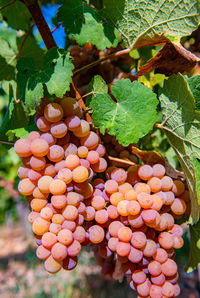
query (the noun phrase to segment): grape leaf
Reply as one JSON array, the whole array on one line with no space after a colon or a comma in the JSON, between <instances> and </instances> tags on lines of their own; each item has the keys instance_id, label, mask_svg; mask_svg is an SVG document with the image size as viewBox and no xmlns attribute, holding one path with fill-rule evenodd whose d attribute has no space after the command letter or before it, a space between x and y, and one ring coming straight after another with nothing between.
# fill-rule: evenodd
<instances>
[{"instance_id":1,"label":"grape leaf","mask_svg":"<svg viewBox=\"0 0 200 298\"><path fill-rule=\"evenodd\" d=\"M3 9L1 12L3 18L8 24L11 28L18 30L26 30L28 29L30 25L31 17L29 12L26 6L22 2L22 1L17 0L16 2ZM0 7L2 7L7 4L8 4L8 0L1 0L0 3Z\"/></svg>"},{"instance_id":2,"label":"grape leaf","mask_svg":"<svg viewBox=\"0 0 200 298\"><path fill-rule=\"evenodd\" d=\"M15 78L15 70L14 66L16 65L16 62L11 60L13 59L12 58L15 54L13 50L10 47L7 41L2 38L0 38L0 47L1 51L0 60L0 80L11 80Z\"/></svg>"},{"instance_id":3,"label":"grape leaf","mask_svg":"<svg viewBox=\"0 0 200 298\"><path fill-rule=\"evenodd\" d=\"M108 22L117 28L123 36L125 43L131 48L137 43L142 40L147 40L155 37L155 35L162 36L163 32L173 36L184 36L189 35L198 27L198 17L199 13L198 8L198 2L195 0L175 0L169 1L165 0L161 1L155 0L148 1L138 0L104 0L104 15Z\"/></svg>"},{"instance_id":4,"label":"grape leaf","mask_svg":"<svg viewBox=\"0 0 200 298\"><path fill-rule=\"evenodd\" d=\"M13 129L7 131L6 134L8 138L8 140L9 142L14 140L16 138L27 138L30 132L33 131L37 131L38 129L33 119L32 118L31 124L29 126Z\"/></svg>"},{"instance_id":5,"label":"grape leaf","mask_svg":"<svg viewBox=\"0 0 200 298\"><path fill-rule=\"evenodd\" d=\"M89 42L93 45L95 45L98 49L103 50L107 47L116 47L120 39L120 35L118 31L107 23L105 23L99 12L87 5L85 1L77 0L68 0L59 8L57 18L58 21L63 23L64 28L65 26L65 31L69 38L76 40L77 43L82 46Z\"/></svg>"},{"instance_id":6,"label":"grape leaf","mask_svg":"<svg viewBox=\"0 0 200 298\"><path fill-rule=\"evenodd\" d=\"M116 102L107 94L98 94L91 100L90 106L93 110L93 119L94 125L99 127L101 133L105 133L106 128L108 133L115 136L118 141L125 146L129 145L131 143L137 143L139 139L148 133L152 129L154 124L157 120L157 112L156 110L158 102L155 94L148 88L136 81L132 82L128 79L123 79L116 82L111 88L111 93L116 98Z\"/></svg>"},{"instance_id":7,"label":"grape leaf","mask_svg":"<svg viewBox=\"0 0 200 298\"><path fill-rule=\"evenodd\" d=\"M189 260L187 268L187 273L189 273L196 269L198 265L200 262L200 220L198 223L192 226L191 224L190 227L190 253Z\"/></svg>"},{"instance_id":8,"label":"grape leaf","mask_svg":"<svg viewBox=\"0 0 200 298\"><path fill-rule=\"evenodd\" d=\"M90 105L90 103L93 97L97 95L95 94L103 94L108 92L108 88L106 83L100 75L95 75L91 81L88 86L87 93L93 92L93 94L88 95L85 103L88 108Z\"/></svg>"},{"instance_id":9,"label":"grape leaf","mask_svg":"<svg viewBox=\"0 0 200 298\"><path fill-rule=\"evenodd\" d=\"M62 97L70 88L70 84L72 80L72 75L73 65L70 58L68 53L66 54L64 50L55 48L53 48L46 53L44 60L44 67L39 69L35 65L33 58L21 58L18 62L17 66L18 70L17 80L18 84L18 97L24 99L27 107L31 110L35 109L40 105L40 100L44 93L43 86L41 85L45 84L49 94L54 95L58 97Z\"/></svg>"},{"instance_id":10,"label":"grape leaf","mask_svg":"<svg viewBox=\"0 0 200 298\"><path fill-rule=\"evenodd\" d=\"M196 109L199 110L200 110L200 75L195 75L197 76L194 76L190 78L186 78L186 79L188 83L192 93L196 102Z\"/></svg>"},{"instance_id":11,"label":"grape leaf","mask_svg":"<svg viewBox=\"0 0 200 298\"><path fill-rule=\"evenodd\" d=\"M174 150L185 174L191 198L191 219L192 223L197 223L199 216L199 209L198 204L200 204L200 198L197 191L197 187L198 183L193 159L196 158L200 159L200 137L199 133L200 127L200 112L195 109L196 104L185 78L180 74L178 75L172 75L169 79L165 81L163 89L160 92L160 98L163 115L163 124L160 126L166 135L170 144Z\"/></svg>"}]
</instances>

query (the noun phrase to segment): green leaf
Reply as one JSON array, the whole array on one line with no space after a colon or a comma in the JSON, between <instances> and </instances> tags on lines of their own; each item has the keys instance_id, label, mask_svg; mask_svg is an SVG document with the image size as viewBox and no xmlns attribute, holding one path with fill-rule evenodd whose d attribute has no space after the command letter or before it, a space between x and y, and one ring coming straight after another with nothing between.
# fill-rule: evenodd
<instances>
[{"instance_id":1,"label":"green leaf","mask_svg":"<svg viewBox=\"0 0 200 298\"><path fill-rule=\"evenodd\" d=\"M198 223L192 226L191 224L190 227L190 253L189 260L187 268L187 273L189 273L196 269L198 265L200 262L200 220Z\"/></svg>"},{"instance_id":2,"label":"green leaf","mask_svg":"<svg viewBox=\"0 0 200 298\"><path fill-rule=\"evenodd\" d=\"M31 123L32 123L31 125L24 127L8 130L6 134L8 136L8 140L9 142L14 140L16 138L28 138L29 133L32 131L37 131L38 129L33 119L32 119Z\"/></svg>"},{"instance_id":3,"label":"green leaf","mask_svg":"<svg viewBox=\"0 0 200 298\"><path fill-rule=\"evenodd\" d=\"M15 78L15 68L7 63L5 57L4 59L1 55L0 57L0 81L5 80L11 80Z\"/></svg>"},{"instance_id":4,"label":"green leaf","mask_svg":"<svg viewBox=\"0 0 200 298\"><path fill-rule=\"evenodd\" d=\"M120 39L120 35L118 31L112 26L105 22L100 13L86 4L85 1L77 0L67 0L59 9L57 18L59 22L62 22L66 33L70 39L74 39L78 44L82 46L89 42L93 45L95 45L98 49L103 50L107 47L116 47Z\"/></svg>"},{"instance_id":5,"label":"green leaf","mask_svg":"<svg viewBox=\"0 0 200 298\"><path fill-rule=\"evenodd\" d=\"M87 107L90 107L90 103L93 97L94 97L98 94L103 94L108 92L108 88L106 83L100 75L95 75L91 81L88 86L87 93L93 92L93 94L88 95L86 99L86 103L85 103Z\"/></svg>"},{"instance_id":6,"label":"green leaf","mask_svg":"<svg viewBox=\"0 0 200 298\"><path fill-rule=\"evenodd\" d=\"M186 79L188 83L192 93L196 102L196 109L199 110L200 110L200 75L195 75L197 76L194 76L190 78L186 78Z\"/></svg>"},{"instance_id":7,"label":"green leaf","mask_svg":"<svg viewBox=\"0 0 200 298\"><path fill-rule=\"evenodd\" d=\"M29 117L26 108L21 100L15 100L13 97L12 100L10 102L6 113L2 124L0 128L0 132L1 134L5 133L9 130L10 130L27 126L29 122Z\"/></svg>"},{"instance_id":8,"label":"green leaf","mask_svg":"<svg viewBox=\"0 0 200 298\"><path fill-rule=\"evenodd\" d=\"M109 23L116 27L123 36L125 42L130 48L134 46L135 43L142 39L150 39L156 35L161 35L166 33L173 36L187 36L198 27L198 18L199 14L198 7L198 2L195 0L173 0L169 1L165 0L161 1L155 0L148 1L138 0L104 0L104 15Z\"/></svg>"},{"instance_id":9,"label":"green leaf","mask_svg":"<svg viewBox=\"0 0 200 298\"><path fill-rule=\"evenodd\" d=\"M3 18L11 28L18 30L26 30L28 29L30 25L31 17L29 12L26 6L21 1L17 0L16 2L11 5L10 5L2 10L1 13L3 17ZM2 7L8 4L8 0L1 0L0 3L0 7Z\"/></svg>"},{"instance_id":10,"label":"green leaf","mask_svg":"<svg viewBox=\"0 0 200 298\"><path fill-rule=\"evenodd\" d=\"M17 80L18 84L18 98L23 98L29 110L34 110L39 106L41 98L44 94L43 84L45 84L49 94L54 96L61 97L70 89L70 84L72 80L72 75L73 65L68 53L61 49L53 48L46 53L44 60L44 67L39 69L35 65L33 58L21 58L18 62L17 66L18 70Z\"/></svg>"},{"instance_id":11,"label":"green leaf","mask_svg":"<svg viewBox=\"0 0 200 298\"><path fill-rule=\"evenodd\" d=\"M148 88L136 81L132 82L128 79L123 79L116 82L111 88L111 93L116 98L116 102L107 94L97 94L92 100L90 105L93 110L93 119L94 125L99 127L101 133L104 133L107 128L108 133L115 136L118 141L125 146L129 145L131 143L137 143L139 139L151 131L155 122L157 121L157 112L156 110L158 102L155 94Z\"/></svg>"},{"instance_id":12,"label":"green leaf","mask_svg":"<svg viewBox=\"0 0 200 298\"><path fill-rule=\"evenodd\" d=\"M199 211L198 202L200 205L200 198L197 192L197 186L199 182L197 180L198 176L196 174L194 160L196 158L200 159L200 137L199 133L200 127L200 112L195 109L196 104L193 96L187 83L185 78L180 74L178 75L172 75L169 79L165 81L164 86L161 90L160 100L163 113L163 123L161 127L166 135L170 144L174 150L178 158L186 177L191 199L191 219L193 223L197 223L199 216Z\"/></svg>"}]
</instances>

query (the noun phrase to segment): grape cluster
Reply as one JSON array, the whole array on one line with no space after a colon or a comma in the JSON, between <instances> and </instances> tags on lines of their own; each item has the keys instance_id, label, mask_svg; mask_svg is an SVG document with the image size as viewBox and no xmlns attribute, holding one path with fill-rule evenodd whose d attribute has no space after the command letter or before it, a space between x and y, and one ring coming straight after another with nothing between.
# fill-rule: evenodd
<instances>
[{"instance_id":1,"label":"grape cluster","mask_svg":"<svg viewBox=\"0 0 200 298\"><path fill-rule=\"evenodd\" d=\"M110 274L113 278L126 276L131 288L136 290L140 297L175 297L179 295L180 289L177 283L178 277L177 266L174 260L174 249L182 248L183 242L182 237L183 233L182 228L174 222L174 218L179 218L190 211L190 202L189 193L182 181L174 180L166 174L165 168L162 164L130 166L127 170L111 166L107 168L107 162L105 158L106 148L102 145L99 137L82 117L82 111L76 100L70 97L66 97L52 102L44 98L35 120L39 131L32 131L26 139L19 139L15 144L15 152L21 157L23 165L18 169L18 175L21 180L18 186L19 192L27 197L31 210L28 219L31 224L38 247L36 253L38 258L44 261L44 268L51 273L57 273L62 267L66 270L72 270L77 264L77 257L82 247L88 245L92 247L98 262L102 267L102 274ZM131 158L130 152L112 140L111 142L116 148L116 152L121 153L120 158ZM102 140L107 144L106 137Z\"/></svg>"},{"instance_id":2,"label":"grape cluster","mask_svg":"<svg viewBox=\"0 0 200 298\"><path fill-rule=\"evenodd\" d=\"M81 252L81 247L87 240L87 235L85 230L82 225L86 221L94 219L94 212L93 207L87 206L84 202L93 195L93 187L90 181L95 173L99 173L105 171L107 163L103 157L105 153L105 148L100 142L98 135L94 132L90 130L90 126L85 120L81 119L82 111L75 99L68 97L53 103L46 99L44 99L36 117L36 125L40 131L32 131L29 135L27 139L19 139L15 144L14 148L16 153L21 157L23 165L18 170L18 175L21 180L18 185L18 189L21 194L25 195L30 205L31 210L28 219L32 225L32 229L36 237L36 242L38 246L36 253L39 259L45 260L44 266L47 271L51 273L56 273L63 267L64 269L71 270L77 265L77 255Z\"/></svg>"},{"instance_id":3,"label":"grape cluster","mask_svg":"<svg viewBox=\"0 0 200 298\"><path fill-rule=\"evenodd\" d=\"M166 175L164 166L160 164L156 164L152 167L148 165L138 166L130 166L126 172L124 169L112 167L108 168L106 172L106 182L101 179L95 179L93 183L94 191L91 201L91 206L96 209L95 218L96 223L91 226L89 230L90 241L95 245L93 249L98 262L102 267L102 273L111 275L112 276L116 274L115 270L121 270L129 282L132 289L135 289L140 297L177 297L180 293L180 289L177 283L178 279L177 265L174 260L175 255L174 248L177 249L183 247L183 231L181 227L174 222L174 218L180 218L186 211L190 209L189 192L185 188L184 183L178 180L174 180L170 177ZM90 236L96 230L95 236ZM105 237L103 239L103 229Z\"/></svg>"}]
</instances>

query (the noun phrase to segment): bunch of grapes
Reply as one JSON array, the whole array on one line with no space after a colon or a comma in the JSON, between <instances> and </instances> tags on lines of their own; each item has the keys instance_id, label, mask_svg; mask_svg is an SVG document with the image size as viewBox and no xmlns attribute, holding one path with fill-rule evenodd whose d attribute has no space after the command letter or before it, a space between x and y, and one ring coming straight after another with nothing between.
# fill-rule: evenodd
<instances>
[{"instance_id":1,"label":"bunch of grapes","mask_svg":"<svg viewBox=\"0 0 200 298\"><path fill-rule=\"evenodd\" d=\"M116 264L127 278L132 289L135 289L140 297L175 297L179 295L180 289L177 283L178 277L177 266L174 260L175 255L174 250L183 247L183 231L181 227L174 222L174 218L179 218L190 208L189 193L185 188L184 183L178 180L174 180L165 174L165 168L160 164L156 164L152 167L148 165L138 166L130 166L126 172L124 169L112 167L108 168L106 172L106 182L100 179L95 179L93 183L94 191L91 201L91 206L96 209L95 217L96 225L91 226L89 230L89 235L96 229L95 239L90 237L90 241L95 244L94 251L99 264L102 266L102 273L115 275ZM106 233L104 239L99 231Z\"/></svg>"},{"instance_id":2,"label":"bunch of grapes","mask_svg":"<svg viewBox=\"0 0 200 298\"><path fill-rule=\"evenodd\" d=\"M81 119L82 111L75 99L68 97L53 103L43 99L42 105L36 117L36 125L40 131L34 131L29 134L28 139L20 139L14 144L15 151L22 159L23 166L18 169L18 175L21 180L18 186L19 192L27 197L31 210L28 220L32 225L32 229L36 236L36 242L38 246L36 253L39 259L45 260L44 266L47 271L51 273L57 273L62 267L69 270L75 267L77 263L77 256L81 250L81 246L87 239L87 235L85 230L82 226L84 222L94 219L94 212L92 207L87 206L84 202L92 196L93 188L90 181L95 173L99 173L105 171L107 164L106 160L102 157L105 153L105 149L103 145L99 143L99 138L97 134L90 130L90 126L85 120Z\"/></svg>"},{"instance_id":3,"label":"bunch of grapes","mask_svg":"<svg viewBox=\"0 0 200 298\"><path fill-rule=\"evenodd\" d=\"M136 290L140 297L174 297L179 295L180 289L177 283L178 277L177 266L174 260L174 249L182 248L183 242L182 237L183 233L182 228L174 223L174 218L179 218L190 209L189 193L183 182L173 179L166 175L165 167L160 164L136 166L130 166L127 170L112 166L107 168L107 162L104 157L106 150L97 134L91 130L90 125L82 117L82 111L76 100L70 97L66 97L52 102L44 98L35 120L39 131L34 131L30 133L27 139L19 139L15 144L15 152L21 157L23 165L18 169L18 175L21 180L18 187L20 193L26 196L31 210L28 219L32 226L38 247L36 253L38 258L44 261L44 268L51 273L57 273L62 267L66 270L71 270L77 266L78 257L82 247L88 245L92 247L98 262L102 267L102 273L116 278L126 276L131 288ZM119 153L126 152L122 146L112 141ZM108 144L104 136L103 141Z\"/></svg>"}]
</instances>

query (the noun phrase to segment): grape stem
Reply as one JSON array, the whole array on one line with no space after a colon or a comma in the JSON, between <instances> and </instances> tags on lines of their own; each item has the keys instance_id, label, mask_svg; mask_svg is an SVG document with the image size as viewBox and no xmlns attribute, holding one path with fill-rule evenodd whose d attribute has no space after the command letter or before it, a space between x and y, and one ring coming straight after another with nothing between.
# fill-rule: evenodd
<instances>
[{"instance_id":1,"label":"grape stem","mask_svg":"<svg viewBox=\"0 0 200 298\"><path fill-rule=\"evenodd\" d=\"M15 143L3 141L0 140L0 144L11 145L13 146L14 144Z\"/></svg>"},{"instance_id":2,"label":"grape stem","mask_svg":"<svg viewBox=\"0 0 200 298\"><path fill-rule=\"evenodd\" d=\"M127 167L131 166L135 166L136 164L133 162L128 160L124 160L119 158L116 158L111 156L107 156L107 157L109 160L113 165L122 166L127 166Z\"/></svg>"},{"instance_id":3,"label":"grape stem","mask_svg":"<svg viewBox=\"0 0 200 298\"><path fill-rule=\"evenodd\" d=\"M12 1L8 3L2 7L1 6L0 11L11 5L12 5L17 1L15 0L13 1Z\"/></svg>"},{"instance_id":4,"label":"grape stem","mask_svg":"<svg viewBox=\"0 0 200 298\"><path fill-rule=\"evenodd\" d=\"M58 24L51 32L52 33L54 33L62 24L62 22Z\"/></svg>"},{"instance_id":5,"label":"grape stem","mask_svg":"<svg viewBox=\"0 0 200 298\"><path fill-rule=\"evenodd\" d=\"M80 94L75 86L74 82L72 80L72 86L74 90L76 98L80 106L86 113L86 117L87 122L91 124L92 123L92 119L88 112L85 111L87 111L87 109L83 100Z\"/></svg>"},{"instance_id":6,"label":"grape stem","mask_svg":"<svg viewBox=\"0 0 200 298\"><path fill-rule=\"evenodd\" d=\"M80 72L87 69L91 68L104 61L113 57L121 56L122 55L127 54L131 51L130 48L126 48L128 49L121 50L106 56L106 57L101 58L89 64L84 66L81 68L74 71L74 75L75 75Z\"/></svg>"},{"instance_id":7,"label":"grape stem","mask_svg":"<svg viewBox=\"0 0 200 298\"><path fill-rule=\"evenodd\" d=\"M35 0L24 0L24 2L28 9L39 31L47 49L49 50L50 49L57 46L49 28L44 18L40 7L37 1Z\"/></svg>"}]
</instances>

